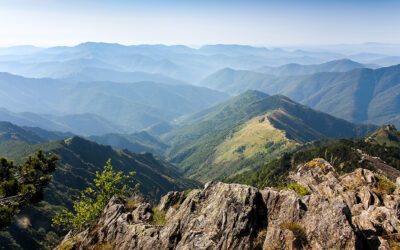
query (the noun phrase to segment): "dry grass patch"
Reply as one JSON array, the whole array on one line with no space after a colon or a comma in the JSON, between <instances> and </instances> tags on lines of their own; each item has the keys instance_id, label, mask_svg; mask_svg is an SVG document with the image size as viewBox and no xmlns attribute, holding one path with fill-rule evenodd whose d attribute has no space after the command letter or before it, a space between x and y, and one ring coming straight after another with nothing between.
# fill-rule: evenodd
<instances>
[{"instance_id":1,"label":"dry grass patch","mask_svg":"<svg viewBox=\"0 0 400 250\"><path fill-rule=\"evenodd\" d=\"M220 163L234 161L244 158L248 158L257 154L260 153L272 154L280 152L284 150L289 150L295 147L296 143L287 139L284 132L275 128L268 120L266 114L261 116L255 117L243 125L238 131L234 133L216 148L215 158L214 163ZM264 120L261 123L260 120Z\"/></svg>"}]
</instances>

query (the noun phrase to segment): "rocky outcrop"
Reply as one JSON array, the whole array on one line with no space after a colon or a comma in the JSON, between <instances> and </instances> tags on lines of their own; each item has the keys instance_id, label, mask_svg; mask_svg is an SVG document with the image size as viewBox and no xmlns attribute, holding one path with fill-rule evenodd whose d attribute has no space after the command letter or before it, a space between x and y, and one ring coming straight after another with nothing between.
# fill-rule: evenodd
<instances>
[{"instance_id":1,"label":"rocky outcrop","mask_svg":"<svg viewBox=\"0 0 400 250\"><path fill-rule=\"evenodd\" d=\"M117 249L392 249L400 238L398 234L400 227L400 201L399 188L386 178L365 169L358 169L351 173L340 176L329 163L320 158L299 166L296 171L289 175L290 181L297 184L288 185L288 190L280 190L269 188L262 190L244 185L213 182L206 184L203 190L194 190L189 193L172 192L163 197L159 205L153 208L143 201L132 209L123 201L115 199L111 200L105 209L103 215L96 225L82 232L68 234L59 246L60 249L67 247L73 249L100 249L104 248Z\"/></svg>"}]
</instances>

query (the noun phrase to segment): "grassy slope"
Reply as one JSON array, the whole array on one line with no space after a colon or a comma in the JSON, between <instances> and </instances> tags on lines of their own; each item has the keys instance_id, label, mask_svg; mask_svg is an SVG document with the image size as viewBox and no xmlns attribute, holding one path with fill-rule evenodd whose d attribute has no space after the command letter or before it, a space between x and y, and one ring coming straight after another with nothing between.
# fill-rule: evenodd
<instances>
[{"instance_id":1,"label":"grassy slope","mask_svg":"<svg viewBox=\"0 0 400 250\"><path fill-rule=\"evenodd\" d=\"M284 96L269 96L257 91L247 91L247 92L213 108L200 112L182 122L186 125L163 137L164 141L170 144L171 148L168 152L169 159L174 162L185 171L186 175L204 182L214 179L224 178L246 168L251 168L280 155L285 151L295 148L296 142L302 143L317 139L351 137L363 135L370 131L371 127L355 125L345 121L311 109L294 102ZM258 122L262 115L265 119L263 123Z\"/></svg>"},{"instance_id":2,"label":"grassy slope","mask_svg":"<svg viewBox=\"0 0 400 250\"><path fill-rule=\"evenodd\" d=\"M389 125L382 127L377 130L366 138L366 142L368 142L386 146L391 147L395 147L400 148L400 132L396 130L397 129L393 126Z\"/></svg>"}]
</instances>

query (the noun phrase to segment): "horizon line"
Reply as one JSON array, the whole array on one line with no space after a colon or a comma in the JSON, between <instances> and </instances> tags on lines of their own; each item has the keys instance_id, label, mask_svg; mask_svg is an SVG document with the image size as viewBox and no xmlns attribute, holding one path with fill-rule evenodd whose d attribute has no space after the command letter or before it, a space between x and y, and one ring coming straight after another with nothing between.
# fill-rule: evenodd
<instances>
[{"instance_id":1,"label":"horizon line","mask_svg":"<svg viewBox=\"0 0 400 250\"><path fill-rule=\"evenodd\" d=\"M61 44L51 44L47 45L41 44L42 45L26 43L22 44L6 45L0 45L0 49L6 49L20 47L32 47L46 49L46 48L63 47L74 47L85 44L104 44L126 46L126 47L133 46L142 46L146 45L151 46L164 46L168 47L179 46L183 46L194 49L198 49L204 46L214 46L218 45L229 46L247 46L259 48L281 48L300 47L339 46L364 45L400 45L400 43L378 42L374 42L370 41L355 43L348 43L344 42L340 43L314 43L292 44L272 44L262 43L258 44L242 43L212 43L196 44L174 43L132 43L104 41L84 41L84 42Z\"/></svg>"}]
</instances>

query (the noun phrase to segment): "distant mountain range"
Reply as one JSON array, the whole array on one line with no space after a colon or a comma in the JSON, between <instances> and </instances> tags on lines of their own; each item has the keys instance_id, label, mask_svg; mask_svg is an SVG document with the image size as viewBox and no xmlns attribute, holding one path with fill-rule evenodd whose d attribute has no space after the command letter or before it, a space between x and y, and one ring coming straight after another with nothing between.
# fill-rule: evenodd
<instances>
[{"instance_id":1,"label":"distant mountain range","mask_svg":"<svg viewBox=\"0 0 400 250\"><path fill-rule=\"evenodd\" d=\"M89 42L70 47L64 47L38 48L25 46L0 50L0 70L28 77L42 78L47 77L55 78L82 77L86 79L87 75L83 72L90 68L103 69L108 73L101 73L102 76L106 76L104 80L108 78L112 81L123 78L127 78L127 72L142 72L150 74L162 75L168 77L191 83L196 82L219 69L228 67L247 70L258 68L266 65L273 66L280 66L288 63L311 64L321 63L347 57L341 53L298 50L290 50L274 48L257 47L240 45L207 45L197 49L191 48L186 46L144 45L126 46L118 44L96 43ZM125 72L124 76L116 75L114 71Z\"/></svg>"},{"instance_id":2,"label":"distant mountain range","mask_svg":"<svg viewBox=\"0 0 400 250\"><path fill-rule=\"evenodd\" d=\"M230 69L224 69L213 74L202 81L200 85L230 93L237 94L245 91L251 89L259 90L271 94L282 94L312 108L323 111L335 116L354 122L373 123L377 124L392 123L400 127L400 102L397 100L400 95L400 65L376 69L360 68L345 72L322 72L309 75L280 77L249 71L241 71Z\"/></svg>"},{"instance_id":3,"label":"distant mountain range","mask_svg":"<svg viewBox=\"0 0 400 250\"><path fill-rule=\"evenodd\" d=\"M131 134L107 134L99 136L90 136L89 139L101 144L105 145L109 145L117 149L126 149L132 152L139 153L143 153L147 152L158 155L163 155L168 147L168 145L162 142L145 131L135 133Z\"/></svg>"},{"instance_id":4,"label":"distant mountain range","mask_svg":"<svg viewBox=\"0 0 400 250\"><path fill-rule=\"evenodd\" d=\"M91 114L82 114L60 115L51 115L39 114L28 112L15 113L3 108L0 108L0 121L8 121L19 126L39 127L51 131L62 131L82 135L101 135L109 133L113 133L123 131L122 127L112 123L109 121L97 115Z\"/></svg>"},{"instance_id":5,"label":"distant mountain range","mask_svg":"<svg viewBox=\"0 0 400 250\"><path fill-rule=\"evenodd\" d=\"M207 181L211 179L226 177L248 166L268 161L287 151L295 149L297 145L315 140L334 138L359 137L364 135L376 127L372 126L356 125L348 122L314 110L299 104L283 96L272 96L256 91L249 91L214 107L200 112L185 119L182 126L163 136L162 139L172 147L167 152L167 157L185 171L186 176L202 181Z\"/></svg>"},{"instance_id":6,"label":"distant mountain range","mask_svg":"<svg viewBox=\"0 0 400 250\"><path fill-rule=\"evenodd\" d=\"M159 74L154 74L143 72L138 71L132 72L125 72L109 69L89 67L87 68L83 68L79 71L73 73L61 79L65 81L84 82L91 82L106 81L122 83L147 82L152 82L168 84L173 85L183 85L187 83Z\"/></svg>"},{"instance_id":7,"label":"distant mountain range","mask_svg":"<svg viewBox=\"0 0 400 250\"><path fill-rule=\"evenodd\" d=\"M38 48L31 46L22 46L0 49L0 71L7 72L28 77L42 78L47 77L63 79L67 78L94 81L96 76L86 74L94 69L106 71L99 74L104 79L97 79L111 81L142 78L141 81L154 81L154 78L166 77L189 83L197 82L214 72L223 68L231 68L245 70L257 69L265 66L274 67L290 64L300 64L304 65L317 64L348 58L358 61L365 65L374 65L389 66L400 63L398 54L388 53L390 51L398 51L398 46L382 45L365 46L367 50L359 51L363 46L359 45L344 49L338 48L337 53L333 48L315 49L271 48L240 45L230 45L224 44L206 45L199 48L193 48L181 45L170 46L160 45L138 45L128 46L117 44L89 42L70 47L65 46L46 48ZM385 46L390 50L379 50Z\"/></svg>"},{"instance_id":8,"label":"distant mountain range","mask_svg":"<svg viewBox=\"0 0 400 250\"><path fill-rule=\"evenodd\" d=\"M345 72L360 68L368 68L373 65L366 65L347 59L337 60L328 62L321 64L304 65L298 64L288 64L277 67L273 67L267 66L257 69L256 71L262 73L278 76L306 75L313 74L321 72Z\"/></svg>"},{"instance_id":9,"label":"distant mountain range","mask_svg":"<svg viewBox=\"0 0 400 250\"><path fill-rule=\"evenodd\" d=\"M210 89L188 85L172 85L160 83L148 82L123 83L105 82L72 82L49 79L39 79L25 78L5 73L0 73L0 106L14 113L26 112L22 114L11 114L4 110L1 112L4 120L8 116L10 121L15 122L20 125L37 126L53 130L69 131L75 133L92 135L117 132L133 132L161 122L168 122L182 115L201 110L226 99L228 95ZM93 124L99 124L95 128ZM36 114L27 114L27 112Z\"/></svg>"}]
</instances>

